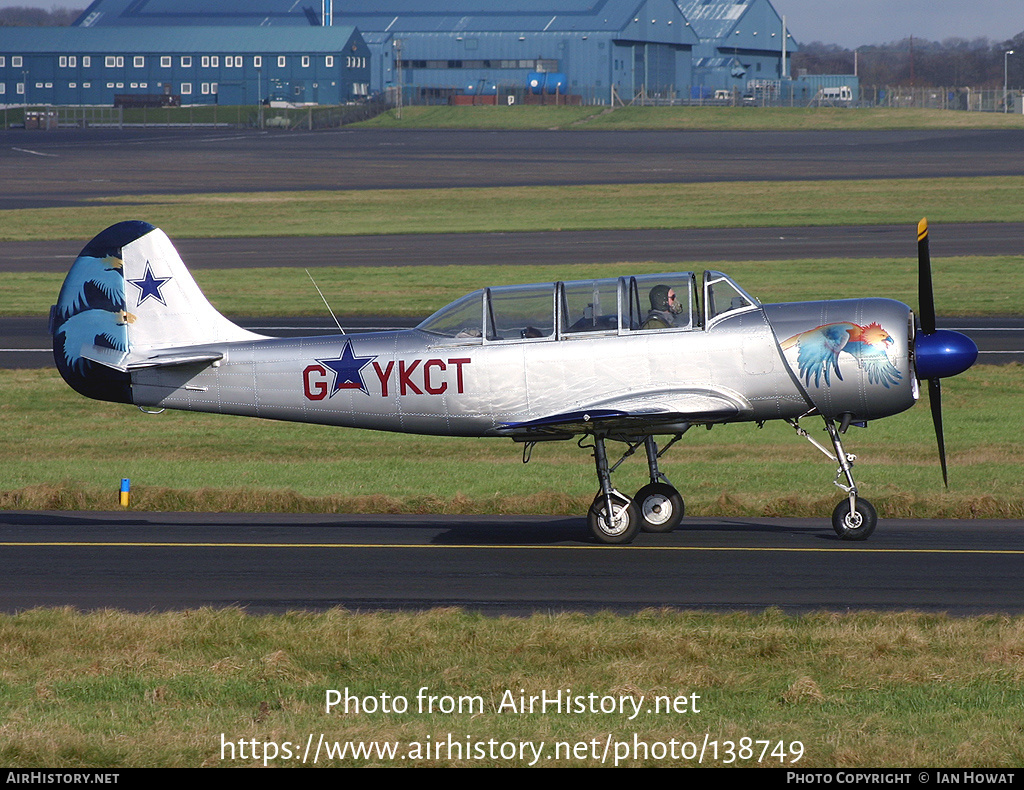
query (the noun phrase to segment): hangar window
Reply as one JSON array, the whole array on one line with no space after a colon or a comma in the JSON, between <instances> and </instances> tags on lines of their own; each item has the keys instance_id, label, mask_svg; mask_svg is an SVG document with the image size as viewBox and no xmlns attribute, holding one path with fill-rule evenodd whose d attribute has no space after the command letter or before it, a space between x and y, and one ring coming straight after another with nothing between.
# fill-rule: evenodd
<instances>
[{"instance_id":1,"label":"hangar window","mask_svg":"<svg viewBox=\"0 0 1024 790\"><path fill-rule=\"evenodd\" d=\"M262 68L262 56L253 56L253 66L256 68Z\"/></svg>"},{"instance_id":2,"label":"hangar window","mask_svg":"<svg viewBox=\"0 0 1024 790\"><path fill-rule=\"evenodd\" d=\"M286 67L286 57L284 56L279 56L277 60L277 64L279 68L283 68Z\"/></svg>"},{"instance_id":3,"label":"hangar window","mask_svg":"<svg viewBox=\"0 0 1024 790\"><path fill-rule=\"evenodd\" d=\"M58 64L60 68L66 68L68 65L68 60L66 56L60 56Z\"/></svg>"},{"instance_id":4,"label":"hangar window","mask_svg":"<svg viewBox=\"0 0 1024 790\"><path fill-rule=\"evenodd\" d=\"M192 92L192 83L181 83L181 87L180 92L183 95L190 95Z\"/></svg>"},{"instance_id":5,"label":"hangar window","mask_svg":"<svg viewBox=\"0 0 1024 790\"><path fill-rule=\"evenodd\" d=\"M302 56L301 63L302 67L307 69L310 65L310 60L309 56Z\"/></svg>"},{"instance_id":6,"label":"hangar window","mask_svg":"<svg viewBox=\"0 0 1024 790\"><path fill-rule=\"evenodd\" d=\"M201 56L201 68L210 68L210 56Z\"/></svg>"},{"instance_id":7,"label":"hangar window","mask_svg":"<svg viewBox=\"0 0 1024 790\"><path fill-rule=\"evenodd\" d=\"M6 83L0 82L0 95L4 95L6 92Z\"/></svg>"},{"instance_id":8,"label":"hangar window","mask_svg":"<svg viewBox=\"0 0 1024 790\"><path fill-rule=\"evenodd\" d=\"M116 56L106 56L104 63L105 67L110 68L116 68Z\"/></svg>"},{"instance_id":9,"label":"hangar window","mask_svg":"<svg viewBox=\"0 0 1024 790\"><path fill-rule=\"evenodd\" d=\"M334 67L334 57L329 55L325 59L325 66L329 68Z\"/></svg>"},{"instance_id":10,"label":"hangar window","mask_svg":"<svg viewBox=\"0 0 1024 790\"><path fill-rule=\"evenodd\" d=\"M145 60L144 56L135 56L133 59L133 66L136 68L143 68L145 65Z\"/></svg>"},{"instance_id":11,"label":"hangar window","mask_svg":"<svg viewBox=\"0 0 1024 790\"><path fill-rule=\"evenodd\" d=\"M68 66L74 69L77 65L77 56L68 56Z\"/></svg>"},{"instance_id":12,"label":"hangar window","mask_svg":"<svg viewBox=\"0 0 1024 790\"><path fill-rule=\"evenodd\" d=\"M22 56L11 56L11 68L19 68L23 66L23 61Z\"/></svg>"},{"instance_id":13,"label":"hangar window","mask_svg":"<svg viewBox=\"0 0 1024 790\"><path fill-rule=\"evenodd\" d=\"M170 56L161 56L160 63L161 68L170 68L172 64L172 60Z\"/></svg>"},{"instance_id":14,"label":"hangar window","mask_svg":"<svg viewBox=\"0 0 1024 790\"><path fill-rule=\"evenodd\" d=\"M82 56L82 66L85 68L91 68L91 56Z\"/></svg>"},{"instance_id":15,"label":"hangar window","mask_svg":"<svg viewBox=\"0 0 1024 790\"><path fill-rule=\"evenodd\" d=\"M180 63L181 67L186 68L192 68L192 56L182 56Z\"/></svg>"},{"instance_id":16,"label":"hangar window","mask_svg":"<svg viewBox=\"0 0 1024 790\"><path fill-rule=\"evenodd\" d=\"M6 60L4 56L0 55L0 68L5 67L6 65Z\"/></svg>"}]
</instances>

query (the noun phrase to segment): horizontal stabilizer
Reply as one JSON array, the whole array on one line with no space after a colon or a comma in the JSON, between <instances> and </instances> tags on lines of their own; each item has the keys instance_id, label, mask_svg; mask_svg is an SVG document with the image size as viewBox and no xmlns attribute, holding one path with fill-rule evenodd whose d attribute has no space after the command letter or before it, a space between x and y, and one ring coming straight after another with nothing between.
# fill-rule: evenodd
<instances>
[{"instance_id":1,"label":"horizontal stabilizer","mask_svg":"<svg viewBox=\"0 0 1024 790\"><path fill-rule=\"evenodd\" d=\"M209 364L222 360L225 355L221 352L194 351L187 349L168 350L158 354L135 354L122 352L95 345L81 347L80 355L84 358L123 373L140 369L170 367L202 363Z\"/></svg>"}]
</instances>

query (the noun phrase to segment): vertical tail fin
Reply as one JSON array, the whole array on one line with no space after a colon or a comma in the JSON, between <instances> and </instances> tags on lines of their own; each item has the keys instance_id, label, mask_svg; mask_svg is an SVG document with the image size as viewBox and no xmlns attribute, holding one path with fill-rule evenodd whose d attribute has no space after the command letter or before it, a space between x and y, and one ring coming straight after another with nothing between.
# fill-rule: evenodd
<instances>
[{"instance_id":1,"label":"vertical tail fin","mask_svg":"<svg viewBox=\"0 0 1024 790\"><path fill-rule=\"evenodd\" d=\"M165 233L146 222L128 221L109 227L89 242L71 267L50 316L55 363L67 383L83 395L104 400L131 402L130 367L158 350L229 341L260 338L225 319L205 298Z\"/></svg>"}]
</instances>

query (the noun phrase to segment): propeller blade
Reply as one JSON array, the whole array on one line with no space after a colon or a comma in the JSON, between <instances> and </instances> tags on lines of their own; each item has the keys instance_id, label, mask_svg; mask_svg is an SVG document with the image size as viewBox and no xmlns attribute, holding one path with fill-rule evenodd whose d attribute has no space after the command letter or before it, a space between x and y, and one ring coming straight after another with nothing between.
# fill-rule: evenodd
<instances>
[{"instance_id":1,"label":"propeller blade","mask_svg":"<svg viewBox=\"0 0 1024 790\"><path fill-rule=\"evenodd\" d=\"M941 379L932 377L929 381L929 399L933 422L937 441L940 460L944 484L948 489L948 481L947 466L943 432L941 405Z\"/></svg>"},{"instance_id":2,"label":"propeller blade","mask_svg":"<svg viewBox=\"0 0 1024 790\"><path fill-rule=\"evenodd\" d=\"M918 225L919 288L919 316L921 323L921 328L924 334L933 334L936 324L928 236L928 224L926 218L922 218Z\"/></svg>"}]
</instances>

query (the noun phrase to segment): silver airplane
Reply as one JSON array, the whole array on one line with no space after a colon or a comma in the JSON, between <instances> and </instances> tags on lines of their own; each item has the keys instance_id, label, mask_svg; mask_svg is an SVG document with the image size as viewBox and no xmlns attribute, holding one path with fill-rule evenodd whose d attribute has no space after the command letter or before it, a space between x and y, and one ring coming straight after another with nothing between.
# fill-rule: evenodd
<instances>
[{"instance_id":1,"label":"silver airplane","mask_svg":"<svg viewBox=\"0 0 1024 790\"><path fill-rule=\"evenodd\" d=\"M975 362L978 348L967 336L935 327L926 220L919 224L919 316L903 303L881 297L763 305L720 271L688 272L482 288L454 301L409 330L279 339L249 332L224 317L206 300L165 233L142 221L121 222L105 230L88 243L71 268L50 316L55 362L66 382L84 396L152 409L171 408L408 433L507 438L522 443L525 462L536 443L580 436L579 445L593 448L599 488L587 518L597 541L628 544L640 530L668 533L684 516L684 500L659 468L659 458L693 426L784 420L839 465L834 482L845 494L832 514L833 527L842 540L864 540L876 529L877 512L859 493L851 470L855 457L844 450L841 438L849 426L903 412L919 398L919 381L928 381L943 478L947 477L941 418L940 379L963 372ZM643 445L651 480L631 497L613 488L610 473ZM822 418L832 448L812 438L800 423L810 417ZM605 445L608 440L626 443L625 455L610 467ZM671 437L660 450L655 437Z\"/></svg>"}]
</instances>

